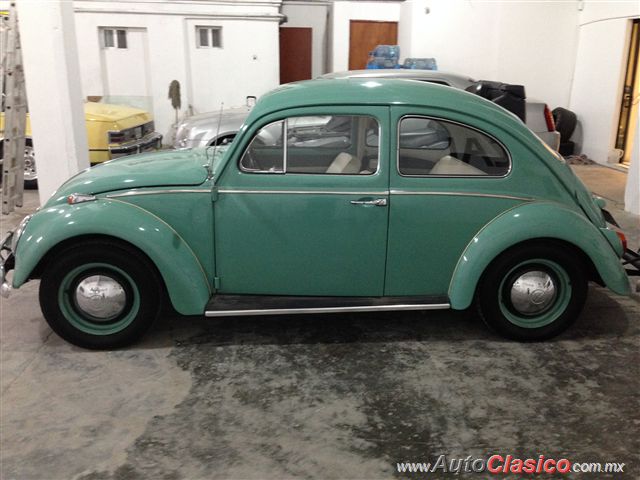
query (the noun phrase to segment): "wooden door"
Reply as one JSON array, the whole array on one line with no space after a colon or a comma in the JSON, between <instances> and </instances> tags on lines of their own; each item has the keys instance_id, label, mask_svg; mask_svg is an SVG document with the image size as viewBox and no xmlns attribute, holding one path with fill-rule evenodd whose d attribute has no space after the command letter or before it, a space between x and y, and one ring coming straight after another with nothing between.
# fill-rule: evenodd
<instances>
[{"instance_id":1,"label":"wooden door","mask_svg":"<svg viewBox=\"0 0 640 480\"><path fill-rule=\"evenodd\" d=\"M312 28L284 27L280 27L279 31L280 45L280 84L303 80L311 79L312 39Z\"/></svg>"},{"instance_id":2,"label":"wooden door","mask_svg":"<svg viewBox=\"0 0 640 480\"><path fill-rule=\"evenodd\" d=\"M373 50L377 45L397 45L398 22L388 22L353 20L350 23L349 64L349 70L365 69L369 52Z\"/></svg>"}]
</instances>

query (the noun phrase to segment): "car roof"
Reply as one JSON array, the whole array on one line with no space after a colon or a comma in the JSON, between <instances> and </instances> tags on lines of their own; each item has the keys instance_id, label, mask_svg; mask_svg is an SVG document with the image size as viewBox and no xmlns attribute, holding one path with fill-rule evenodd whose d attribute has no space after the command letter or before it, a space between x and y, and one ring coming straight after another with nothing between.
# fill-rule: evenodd
<instances>
[{"instance_id":1,"label":"car roof","mask_svg":"<svg viewBox=\"0 0 640 480\"><path fill-rule=\"evenodd\" d=\"M321 76L320 78L334 79L343 78L385 78L410 79L435 82L439 81L444 82L456 88L464 89L477 82L467 75L435 70L407 69L367 69L365 70L353 70L329 73Z\"/></svg>"},{"instance_id":2,"label":"car roof","mask_svg":"<svg viewBox=\"0 0 640 480\"><path fill-rule=\"evenodd\" d=\"M285 84L262 96L250 114L247 124L262 116L288 108L338 105L379 105L383 106L398 105L426 106L457 110L463 113L470 113L474 110L495 118L500 117L513 119L517 118L494 103L471 93L441 85L412 80L372 78L348 78L344 79L319 79Z\"/></svg>"}]
</instances>

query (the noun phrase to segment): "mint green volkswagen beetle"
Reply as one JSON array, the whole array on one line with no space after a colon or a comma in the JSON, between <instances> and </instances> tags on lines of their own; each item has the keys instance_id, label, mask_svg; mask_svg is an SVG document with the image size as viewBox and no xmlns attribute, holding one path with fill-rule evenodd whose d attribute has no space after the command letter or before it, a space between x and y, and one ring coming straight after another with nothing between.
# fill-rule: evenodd
<instances>
[{"instance_id":1,"label":"mint green volkswagen beetle","mask_svg":"<svg viewBox=\"0 0 640 480\"><path fill-rule=\"evenodd\" d=\"M476 301L486 323L506 337L523 340L544 340L566 329L580 315L590 279L620 294L628 294L629 282L619 260L624 248L616 232L607 227L600 207L566 164L509 112L475 95L441 86L409 80L318 80L284 85L261 98L229 149L187 150L141 155L111 161L68 179L42 208L5 239L2 278L13 268L12 287L16 289L30 279L40 278L40 304L50 328L70 342L88 348L112 348L132 343L149 328L165 300L180 314L218 316L387 310L467 309Z\"/></svg>"}]
</instances>

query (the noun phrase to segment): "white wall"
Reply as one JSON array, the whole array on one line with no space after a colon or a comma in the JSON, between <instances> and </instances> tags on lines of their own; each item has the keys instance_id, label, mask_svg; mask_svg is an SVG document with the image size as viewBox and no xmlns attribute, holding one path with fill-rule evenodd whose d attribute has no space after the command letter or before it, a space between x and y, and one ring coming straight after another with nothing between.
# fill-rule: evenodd
<instances>
[{"instance_id":1,"label":"white wall","mask_svg":"<svg viewBox=\"0 0 640 480\"><path fill-rule=\"evenodd\" d=\"M536 1L514 2L485 2L454 0L409 0L402 5L400 36L402 57L435 57L440 70L462 73L480 79L494 80L525 85L528 97L544 100L551 108L568 106L577 39L577 23L578 13L577 2L554 2Z\"/></svg>"},{"instance_id":2,"label":"white wall","mask_svg":"<svg viewBox=\"0 0 640 480\"><path fill-rule=\"evenodd\" d=\"M326 56L327 46L327 15L329 7L329 3L319 2L292 1L283 3L282 12L287 18L287 21L281 26L286 27L303 27L312 28L312 79L327 72L328 65Z\"/></svg>"},{"instance_id":3,"label":"white wall","mask_svg":"<svg viewBox=\"0 0 640 480\"><path fill-rule=\"evenodd\" d=\"M605 164L615 145L615 139L619 118L623 79L627 61L631 19L640 17L640 1L617 1L601 2L594 0L586 0L579 15L579 42L570 105L570 109L577 113L580 124L580 128L574 136L579 150L597 162ZM625 209L640 215L640 168L638 154L640 138L636 127L636 139L627 181L627 187L625 193Z\"/></svg>"},{"instance_id":4,"label":"white wall","mask_svg":"<svg viewBox=\"0 0 640 480\"><path fill-rule=\"evenodd\" d=\"M29 100L29 108L33 141L37 154L38 192L41 205L45 203L54 192L66 179L89 166L88 147L82 100L79 90L79 68L72 6L62 0L57 0L39 4L32 2L18 2L19 30L24 66L26 94ZM47 44L47 55L42 55L42 44Z\"/></svg>"},{"instance_id":5,"label":"white wall","mask_svg":"<svg viewBox=\"0 0 640 480\"><path fill-rule=\"evenodd\" d=\"M248 94L258 97L279 85L279 43L277 22L197 19L186 19L187 44L186 49L190 64L187 74L190 80L190 103L194 106L195 113L219 110L223 101L225 108L245 105ZM195 48L195 26L217 26L222 28L222 48Z\"/></svg>"},{"instance_id":6,"label":"white wall","mask_svg":"<svg viewBox=\"0 0 640 480\"><path fill-rule=\"evenodd\" d=\"M98 30L101 26L145 28L147 33L151 96L156 128L169 142L168 133L176 115L167 97L170 82L177 79L181 85L183 112L190 104L196 113L218 109L221 101L225 100L225 108L242 105L247 95L260 95L278 85L279 72L278 55L278 26L280 1L238 0L231 2L176 0L149 2L125 1L82 0L74 2L82 80L83 96L101 96L105 94L100 61L100 46ZM195 25L222 25L223 49L197 49L195 43Z\"/></svg>"},{"instance_id":7,"label":"white wall","mask_svg":"<svg viewBox=\"0 0 640 480\"><path fill-rule=\"evenodd\" d=\"M608 155L613 148L618 120L623 82L623 76L625 71L628 46L628 20L623 18L589 23L580 27L579 46L577 54L571 100L569 108L577 114L581 126L575 137L578 151L584 153L597 162L606 164Z\"/></svg>"},{"instance_id":8,"label":"white wall","mask_svg":"<svg viewBox=\"0 0 640 480\"><path fill-rule=\"evenodd\" d=\"M400 22L401 3L397 2L390 2L378 1L374 2L360 1L335 1L333 5L330 48L332 48L330 66L332 71L340 71L348 69L349 61L349 52L350 20L359 20ZM405 56L401 48L401 56Z\"/></svg>"},{"instance_id":9,"label":"white wall","mask_svg":"<svg viewBox=\"0 0 640 480\"><path fill-rule=\"evenodd\" d=\"M625 202L625 210L640 216L640 122L637 122L635 132L635 140L632 148L631 163L628 174L624 200Z\"/></svg>"}]
</instances>

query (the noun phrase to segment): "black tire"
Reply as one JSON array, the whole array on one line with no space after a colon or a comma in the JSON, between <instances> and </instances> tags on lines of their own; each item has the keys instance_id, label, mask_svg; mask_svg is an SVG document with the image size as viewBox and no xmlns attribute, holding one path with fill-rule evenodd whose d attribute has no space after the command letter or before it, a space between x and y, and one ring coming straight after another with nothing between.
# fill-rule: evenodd
<instances>
[{"instance_id":1,"label":"black tire","mask_svg":"<svg viewBox=\"0 0 640 480\"><path fill-rule=\"evenodd\" d=\"M577 319L585 303L588 287L586 269L581 259L560 243L546 242L519 246L508 250L493 261L482 276L478 289L477 302L482 317L486 324L504 337L522 341L537 341L551 338L566 330Z\"/></svg>"},{"instance_id":2,"label":"black tire","mask_svg":"<svg viewBox=\"0 0 640 480\"><path fill-rule=\"evenodd\" d=\"M552 111L553 116L556 129L560 134L561 138L561 144L569 141L575 130L577 123L577 117L575 113L567 109L559 107Z\"/></svg>"},{"instance_id":3,"label":"black tire","mask_svg":"<svg viewBox=\"0 0 640 480\"><path fill-rule=\"evenodd\" d=\"M55 258L45 266L40 285L39 296L42 311L47 322L54 332L72 344L89 349L111 349L130 345L139 339L149 328L159 314L163 293L162 284L152 263L141 253L127 245L105 240L83 242L55 253ZM92 316L86 309L96 312L96 308L103 310ZM99 302L110 295L112 302ZM90 283L99 277L101 283Z\"/></svg>"},{"instance_id":4,"label":"black tire","mask_svg":"<svg viewBox=\"0 0 640 480\"><path fill-rule=\"evenodd\" d=\"M561 155L566 157L567 156L573 155L575 148L575 143L571 141L566 141L568 142L560 143L558 151Z\"/></svg>"}]
</instances>

